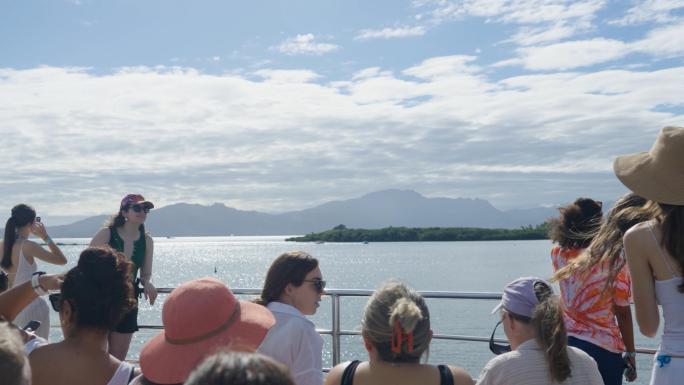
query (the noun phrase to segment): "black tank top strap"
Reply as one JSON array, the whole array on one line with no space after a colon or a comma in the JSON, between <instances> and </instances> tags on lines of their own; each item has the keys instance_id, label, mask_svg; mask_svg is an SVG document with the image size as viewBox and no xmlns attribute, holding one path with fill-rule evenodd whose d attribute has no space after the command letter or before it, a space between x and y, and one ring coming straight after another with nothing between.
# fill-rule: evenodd
<instances>
[{"instance_id":1,"label":"black tank top strap","mask_svg":"<svg viewBox=\"0 0 684 385\"><path fill-rule=\"evenodd\" d=\"M444 365L438 365L437 367L439 371L440 375L440 385L454 385L454 379L451 371L448 366Z\"/></svg>"},{"instance_id":2,"label":"black tank top strap","mask_svg":"<svg viewBox=\"0 0 684 385\"><path fill-rule=\"evenodd\" d=\"M341 384L342 385L353 385L353 380L357 366L362 362L358 360L354 360L346 367L342 375Z\"/></svg>"}]
</instances>

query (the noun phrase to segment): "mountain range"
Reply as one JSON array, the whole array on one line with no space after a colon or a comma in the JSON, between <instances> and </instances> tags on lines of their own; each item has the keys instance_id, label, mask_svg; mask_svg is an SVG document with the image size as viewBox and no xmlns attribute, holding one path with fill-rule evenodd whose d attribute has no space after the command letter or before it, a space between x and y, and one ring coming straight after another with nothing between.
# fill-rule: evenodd
<instances>
[{"instance_id":1,"label":"mountain range","mask_svg":"<svg viewBox=\"0 0 684 385\"><path fill-rule=\"evenodd\" d=\"M209 206L197 204L180 203L154 209L147 219L146 226L154 236L207 236L304 234L326 230L343 223L349 228L375 229L392 226L421 227L457 227L512 228L539 224L558 213L554 208L517 209L505 211L499 210L483 199L456 198L429 198L410 190L385 190L367 194L358 198L329 202L307 209L276 214L240 210L217 203ZM67 225L48 227L52 237L91 237L107 221L108 215L100 215L83 219Z\"/></svg>"}]
</instances>

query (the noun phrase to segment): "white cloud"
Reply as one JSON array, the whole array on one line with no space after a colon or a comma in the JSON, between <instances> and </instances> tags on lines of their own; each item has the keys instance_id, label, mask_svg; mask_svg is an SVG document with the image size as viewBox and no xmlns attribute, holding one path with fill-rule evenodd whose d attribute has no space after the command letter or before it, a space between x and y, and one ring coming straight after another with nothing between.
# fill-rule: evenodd
<instances>
[{"instance_id":1,"label":"white cloud","mask_svg":"<svg viewBox=\"0 0 684 385\"><path fill-rule=\"evenodd\" d=\"M324 83L313 70L266 69L245 75L229 74L213 75L187 68L131 67L107 74L97 74L86 69L46 67L22 70L0 68L0 135L4 140L0 160L0 186L6 206L26 200L52 215L102 213L102 202L114 202L128 191L140 191L162 205L182 201L203 203L241 202L239 208L277 211L304 207L338 197L350 197L389 187L414 188L428 195L445 191L464 196L492 198L494 204L530 206L542 201L565 201L588 191L600 199L613 198L624 190L611 175L610 166L614 155L646 150L660 127L684 121L682 95L684 66L652 71L599 71L592 73L561 73L493 79L477 69L477 58L465 56L434 57L395 73L383 68L368 68L337 82Z\"/></svg>"},{"instance_id":2,"label":"white cloud","mask_svg":"<svg viewBox=\"0 0 684 385\"><path fill-rule=\"evenodd\" d=\"M289 55L321 55L335 51L341 48L337 45L328 43L317 43L315 40L316 38L314 34L308 33L310 34L299 34L293 37L284 40L281 44L271 49Z\"/></svg>"},{"instance_id":3,"label":"white cloud","mask_svg":"<svg viewBox=\"0 0 684 385\"><path fill-rule=\"evenodd\" d=\"M357 36L354 38L357 40L384 39L402 38L420 36L424 35L426 31L425 27L421 26L415 26L413 27L402 27L378 29L364 29L358 32Z\"/></svg>"},{"instance_id":4,"label":"white cloud","mask_svg":"<svg viewBox=\"0 0 684 385\"><path fill-rule=\"evenodd\" d=\"M676 24L654 29L648 32L644 38L629 42L625 42L613 39L597 38L588 40L570 41L546 45L517 48L517 57L497 62L492 67L499 67L513 65L520 65L531 70L572 69L604 63L620 59L630 54L637 53L647 54L659 59L680 56L684 55L684 21Z\"/></svg>"},{"instance_id":5,"label":"white cloud","mask_svg":"<svg viewBox=\"0 0 684 385\"><path fill-rule=\"evenodd\" d=\"M630 53L630 49L629 45L617 40L599 38L589 40L565 42L544 46L520 48L518 51L521 61L525 68L533 70L566 69L570 69L594 65L621 58Z\"/></svg>"},{"instance_id":6,"label":"white cloud","mask_svg":"<svg viewBox=\"0 0 684 385\"><path fill-rule=\"evenodd\" d=\"M423 79L435 79L457 75L479 72L480 68L472 63L477 59L475 56L459 55L450 56L436 57L425 60L419 65L409 68L403 71L404 74Z\"/></svg>"},{"instance_id":7,"label":"white cloud","mask_svg":"<svg viewBox=\"0 0 684 385\"><path fill-rule=\"evenodd\" d=\"M657 56L663 57L669 57L673 56L684 55L684 20L676 24L655 29L649 32L646 37L632 44L635 50Z\"/></svg>"},{"instance_id":8,"label":"white cloud","mask_svg":"<svg viewBox=\"0 0 684 385\"><path fill-rule=\"evenodd\" d=\"M414 2L415 6L422 9L427 8L432 24L438 24L454 20L460 20L467 17L477 17L484 18L489 22L519 25L520 29L509 41L524 45L558 41L567 38L592 30L596 15L606 4L606 0L583 0L579 1L559 0L420 0Z\"/></svg>"},{"instance_id":9,"label":"white cloud","mask_svg":"<svg viewBox=\"0 0 684 385\"><path fill-rule=\"evenodd\" d=\"M282 70L264 69L253 72L253 73L267 81L278 83L305 83L313 81L321 77L314 72L309 70Z\"/></svg>"},{"instance_id":10,"label":"white cloud","mask_svg":"<svg viewBox=\"0 0 684 385\"><path fill-rule=\"evenodd\" d=\"M678 10L684 8L684 1L680 0L647 0L640 1L634 6L627 10L626 14L621 19L612 20L608 22L610 24L626 26L651 22L664 23L676 20L677 16L672 15L672 11Z\"/></svg>"}]
</instances>

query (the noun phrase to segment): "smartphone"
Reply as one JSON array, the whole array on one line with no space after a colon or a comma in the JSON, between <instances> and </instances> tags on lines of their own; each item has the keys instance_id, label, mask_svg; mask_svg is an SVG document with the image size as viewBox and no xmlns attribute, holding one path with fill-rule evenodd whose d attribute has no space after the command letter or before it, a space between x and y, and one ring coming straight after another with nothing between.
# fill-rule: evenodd
<instances>
[{"instance_id":1,"label":"smartphone","mask_svg":"<svg viewBox=\"0 0 684 385\"><path fill-rule=\"evenodd\" d=\"M35 219L36 222L41 222L41 217L39 216L38 215Z\"/></svg>"},{"instance_id":2,"label":"smartphone","mask_svg":"<svg viewBox=\"0 0 684 385\"><path fill-rule=\"evenodd\" d=\"M24 326L23 330L28 331L35 331L41 326L41 322L37 320L31 320Z\"/></svg>"}]
</instances>

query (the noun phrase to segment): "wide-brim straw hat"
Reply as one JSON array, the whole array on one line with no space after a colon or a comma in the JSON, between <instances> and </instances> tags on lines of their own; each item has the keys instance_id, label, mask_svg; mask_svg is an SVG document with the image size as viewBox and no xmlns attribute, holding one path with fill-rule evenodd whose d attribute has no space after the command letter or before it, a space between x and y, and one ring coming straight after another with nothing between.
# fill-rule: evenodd
<instances>
[{"instance_id":1,"label":"wide-brim straw hat","mask_svg":"<svg viewBox=\"0 0 684 385\"><path fill-rule=\"evenodd\" d=\"M615 159L613 167L617 177L622 183L636 194L655 202L673 205L684 205L684 127L665 127L661 131L649 152L620 156Z\"/></svg>"},{"instance_id":2,"label":"wide-brim straw hat","mask_svg":"<svg viewBox=\"0 0 684 385\"><path fill-rule=\"evenodd\" d=\"M147 342L140 353L140 365L144 377L157 384L173 384L185 382L190 373L203 359L219 350L227 350L253 352L261 344L269 329L276 323L272 314L266 307L245 301L239 301L225 284L214 278L203 278L183 283L167 297L162 309L162 319L164 330Z\"/></svg>"}]
</instances>

